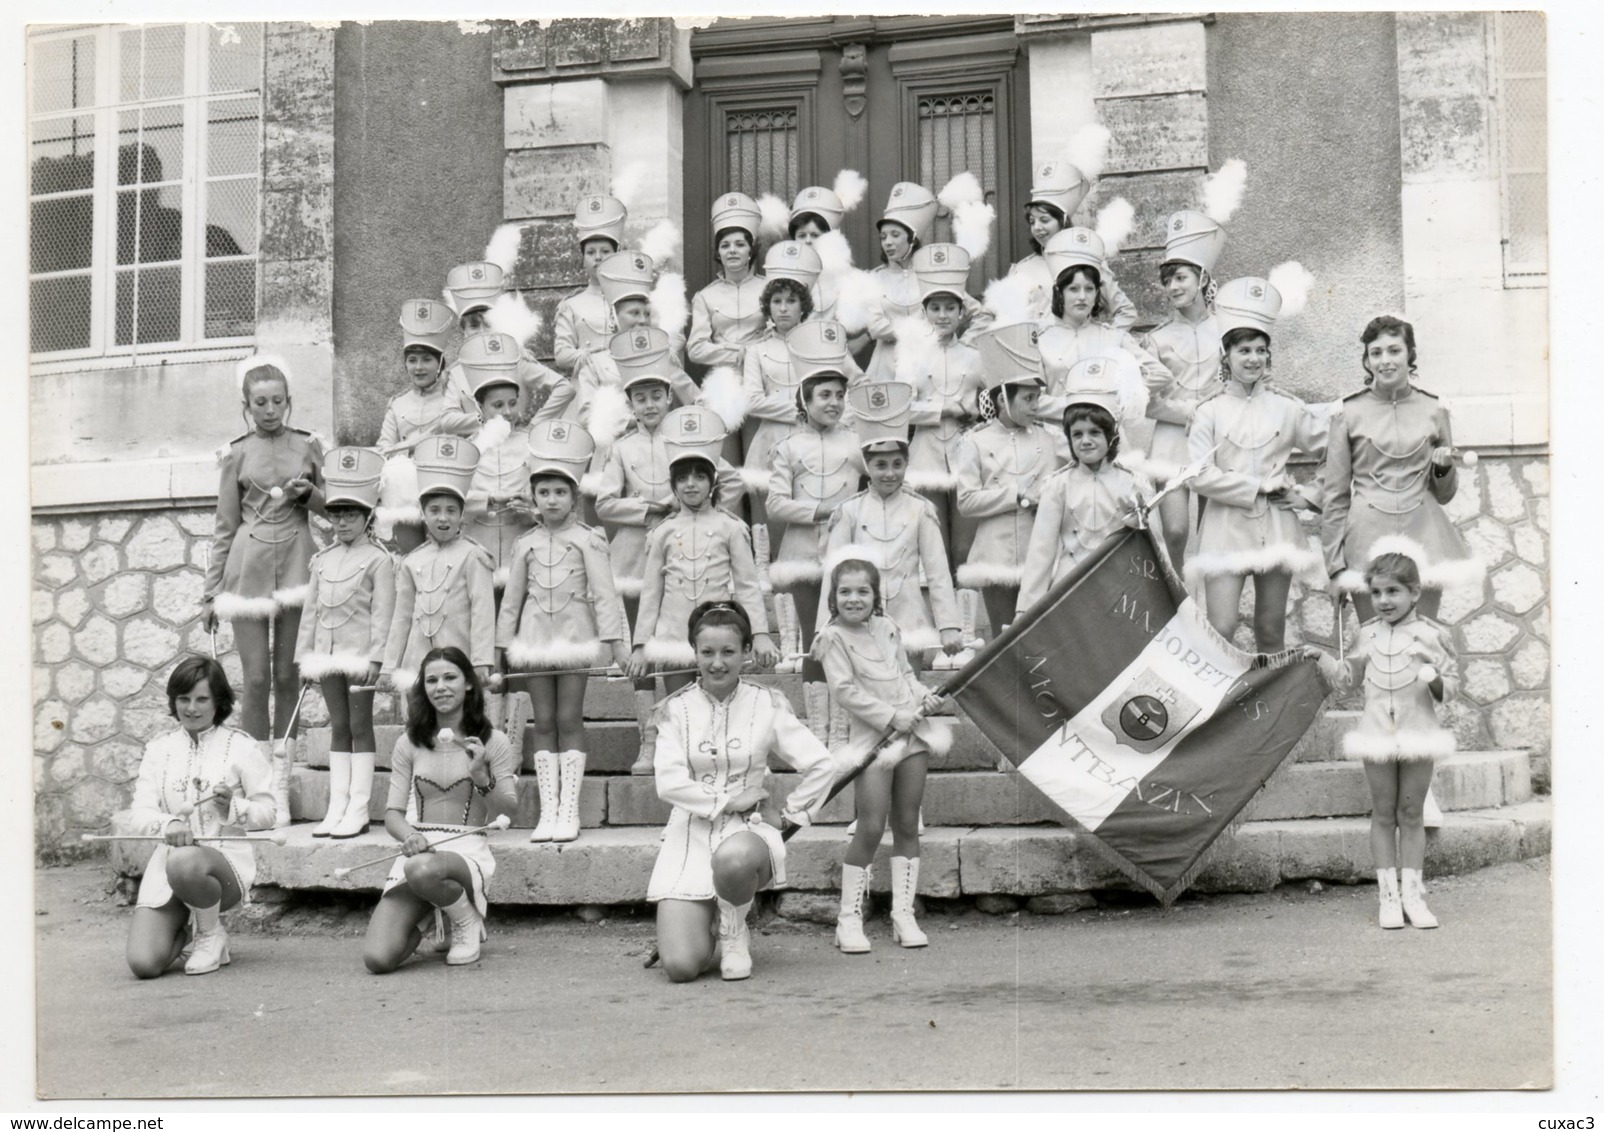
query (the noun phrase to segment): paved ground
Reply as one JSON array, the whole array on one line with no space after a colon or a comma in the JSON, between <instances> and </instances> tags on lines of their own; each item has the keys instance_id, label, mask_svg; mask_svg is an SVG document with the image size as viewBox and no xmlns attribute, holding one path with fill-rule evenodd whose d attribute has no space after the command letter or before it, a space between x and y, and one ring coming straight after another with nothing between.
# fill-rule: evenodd
<instances>
[{"instance_id":1,"label":"paved ground","mask_svg":"<svg viewBox=\"0 0 1604 1132\"><path fill-rule=\"evenodd\" d=\"M212 976L137 982L121 961L128 912L108 898L103 868L37 871L39 1091L50 1098L765 1089L1523 1088L1552 1081L1550 881L1546 857L1434 882L1432 903L1446 925L1436 932L1376 928L1373 886L1184 900L1167 912L1147 903L1058 916L926 915L934 945L919 953L895 948L883 916L871 921L872 955L848 958L833 951L826 927L770 920L755 941L756 976L747 983L674 985L640 965L653 937L649 920L626 917L588 925L566 916L496 915L483 961L449 970L435 957L380 979L359 963L364 908L280 908L234 934L233 965Z\"/></svg>"}]
</instances>

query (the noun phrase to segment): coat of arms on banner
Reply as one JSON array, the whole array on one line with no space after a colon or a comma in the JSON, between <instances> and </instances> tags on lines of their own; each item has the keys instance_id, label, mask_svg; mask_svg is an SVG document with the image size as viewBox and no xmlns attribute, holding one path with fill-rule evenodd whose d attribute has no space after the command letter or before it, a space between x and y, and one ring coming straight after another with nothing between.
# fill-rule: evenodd
<instances>
[{"instance_id":1,"label":"coat of arms on banner","mask_svg":"<svg viewBox=\"0 0 1604 1132\"><path fill-rule=\"evenodd\" d=\"M1165 745L1199 713L1201 707L1148 667L1133 678L1124 690L1115 696L1099 717L1117 742L1131 747L1140 753L1147 754Z\"/></svg>"}]
</instances>

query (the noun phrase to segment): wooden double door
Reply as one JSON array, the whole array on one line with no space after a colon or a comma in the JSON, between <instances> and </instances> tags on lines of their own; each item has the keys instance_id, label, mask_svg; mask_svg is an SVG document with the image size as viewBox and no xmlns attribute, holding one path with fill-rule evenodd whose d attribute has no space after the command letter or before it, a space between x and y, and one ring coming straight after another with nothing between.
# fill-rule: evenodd
<instances>
[{"instance_id":1,"label":"wooden double door","mask_svg":"<svg viewBox=\"0 0 1604 1132\"><path fill-rule=\"evenodd\" d=\"M974 294L1029 250L1019 205L1029 189L1030 164L1027 57L1013 35L1012 18L819 17L720 21L693 34L694 83L685 108L685 258L688 284L694 292L712 278L716 266L709 215L712 203L722 192L771 193L790 204L801 187L831 184L840 169L855 169L870 181L866 199L841 225L853 248L856 265L870 269L880 261L875 224L896 181L915 181L936 192L954 175L966 169L977 176L999 215L991 246L970 277ZM942 209L930 240L950 239L949 220Z\"/></svg>"}]
</instances>

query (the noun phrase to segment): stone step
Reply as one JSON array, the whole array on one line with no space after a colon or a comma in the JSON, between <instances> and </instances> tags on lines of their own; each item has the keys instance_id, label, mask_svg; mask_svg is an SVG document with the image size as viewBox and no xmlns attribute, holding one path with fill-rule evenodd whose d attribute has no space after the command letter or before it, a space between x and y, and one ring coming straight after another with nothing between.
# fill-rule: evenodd
<instances>
[{"instance_id":1,"label":"stone step","mask_svg":"<svg viewBox=\"0 0 1604 1132\"><path fill-rule=\"evenodd\" d=\"M1000 893L1024 897L1133 886L1090 846L1088 837L1059 826L970 828L930 826L921 842L920 892L933 898ZM492 903L557 905L642 903L659 844L659 830L645 826L587 831L574 843L536 845L515 829L491 836L498 864L487 890ZM1374 878L1365 817L1248 822L1219 838L1192 888L1205 892L1269 890L1282 882L1312 879L1346 884ZM1547 798L1494 809L1447 814L1442 828L1427 836L1427 875L1454 874L1549 853L1552 807ZM292 889L375 891L382 887L388 866L375 865L339 879L331 872L395 850L395 842L377 828L355 839L336 842L311 839L308 825L291 829L287 845L260 847L257 883ZM837 888L846 840L840 828L805 829L790 843L787 864L790 889L829 893ZM882 893L889 885L888 842L877 857L872 887Z\"/></svg>"},{"instance_id":2,"label":"stone step","mask_svg":"<svg viewBox=\"0 0 1604 1132\"><path fill-rule=\"evenodd\" d=\"M1293 754L1296 759L1304 762L1338 760L1343 758L1341 751L1342 736L1357 726L1361 713L1357 711L1332 709L1322 713L1294 748Z\"/></svg>"},{"instance_id":3,"label":"stone step","mask_svg":"<svg viewBox=\"0 0 1604 1132\"><path fill-rule=\"evenodd\" d=\"M1012 826L1057 822L1056 809L1020 774L992 770L944 770L928 776L922 810L927 825ZM1362 766L1353 761L1288 763L1244 813L1247 818L1269 820L1369 814L1370 800ZM1529 758L1524 752L1471 752L1440 760L1434 782L1439 805L1445 811L1484 809L1525 802L1532 797ZM644 826L663 827L671 808L657 796L653 777L594 773L582 783L581 828ZM295 821L320 821L327 808L328 772L297 766L292 782L291 809ZM538 791L533 773L525 773L518 782L519 808L512 821L515 828L532 828L539 816ZM820 824L846 823L854 818L853 789L850 785L820 814ZM771 776L772 802L764 811L770 821L778 820L778 804L797 786L798 775L778 771ZM382 822L388 794L390 773L376 771L370 806L371 819Z\"/></svg>"}]
</instances>

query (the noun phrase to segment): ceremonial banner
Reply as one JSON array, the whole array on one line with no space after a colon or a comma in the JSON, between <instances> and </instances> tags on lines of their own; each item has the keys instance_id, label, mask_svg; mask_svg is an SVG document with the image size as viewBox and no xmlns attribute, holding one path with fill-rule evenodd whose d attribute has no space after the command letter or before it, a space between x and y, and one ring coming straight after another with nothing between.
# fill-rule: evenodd
<instances>
[{"instance_id":1,"label":"ceremonial banner","mask_svg":"<svg viewBox=\"0 0 1604 1132\"><path fill-rule=\"evenodd\" d=\"M1289 654L1257 658L1221 640L1159 558L1147 530L1131 530L1111 539L986 647L946 688L978 728L1063 812L1066 824L1092 835L1115 866L1168 905L1190 881L1202 856L1283 761L1320 712L1328 690L1314 663Z\"/></svg>"}]
</instances>

